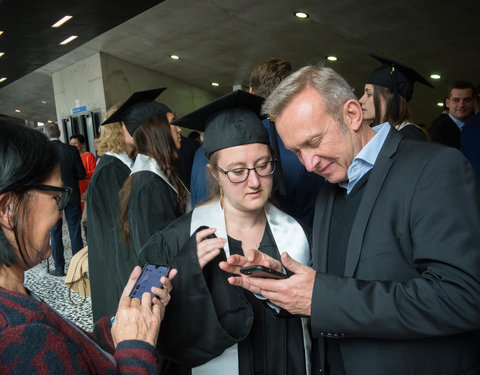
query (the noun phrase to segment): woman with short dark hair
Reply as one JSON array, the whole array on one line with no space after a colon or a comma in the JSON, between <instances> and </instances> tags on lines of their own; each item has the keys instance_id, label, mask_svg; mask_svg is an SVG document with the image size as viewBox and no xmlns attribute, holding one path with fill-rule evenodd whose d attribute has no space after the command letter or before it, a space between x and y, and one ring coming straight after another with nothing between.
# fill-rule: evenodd
<instances>
[{"instance_id":1,"label":"woman with short dark hair","mask_svg":"<svg viewBox=\"0 0 480 375\"><path fill-rule=\"evenodd\" d=\"M128 294L133 287L140 274L140 267L134 269L121 297L115 319L103 318L95 325L94 334L87 333L59 315L37 296L24 286L24 272L48 258L51 254L50 231L61 216L70 196L71 188L63 187L58 160L54 147L42 133L28 127L9 124L0 124L2 135L0 139L0 355L0 373L36 374L41 373L59 374L118 373L133 373L158 374L158 357L155 346L161 321L169 299L170 283L167 278L161 279L165 289L151 288L157 297L152 300L147 292L141 300L128 298Z\"/></svg>"}]
</instances>

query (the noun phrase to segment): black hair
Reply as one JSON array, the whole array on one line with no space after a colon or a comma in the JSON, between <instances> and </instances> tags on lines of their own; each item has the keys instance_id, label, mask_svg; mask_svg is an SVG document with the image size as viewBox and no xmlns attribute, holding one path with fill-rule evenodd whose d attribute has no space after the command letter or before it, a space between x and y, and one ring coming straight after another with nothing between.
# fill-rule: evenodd
<instances>
[{"instance_id":1,"label":"black hair","mask_svg":"<svg viewBox=\"0 0 480 375\"><path fill-rule=\"evenodd\" d=\"M82 144L85 144L86 141L84 135L79 133L77 134L75 134L70 137L70 140L75 139L75 138L79 140L78 141Z\"/></svg>"},{"instance_id":2,"label":"black hair","mask_svg":"<svg viewBox=\"0 0 480 375\"><path fill-rule=\"evenodd\" d=\"M26 220L28 209L27 201L29 192L34 184L40 184L50 177L58 163L58 158L53 145L43 134L36 130L25 126L5 123L0 123L1 134L0 141L0 194L8 193L0 201L0 206L8 204L12 212L12 226L19 254L26 265L27 264L26 239ZM7 266L17 264L18 258L11 244L9 244L3 232L0 229L0 261Z\"/></svg>"}]
</instances>

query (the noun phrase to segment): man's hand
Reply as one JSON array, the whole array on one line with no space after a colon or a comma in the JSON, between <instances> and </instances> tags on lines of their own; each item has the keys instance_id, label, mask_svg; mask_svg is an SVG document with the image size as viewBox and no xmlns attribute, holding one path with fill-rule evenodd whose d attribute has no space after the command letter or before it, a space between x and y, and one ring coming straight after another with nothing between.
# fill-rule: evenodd
<instances>
[{"instance_id":1,"label":"man's hand","mask_svg":"<svg viewBox=\"0 0 480 375\"><path fill-rule=\"evenodd\" d=\"M266 267L271 268L279 272L283 273L282 265L279 261L260 251L255 249L245 250L245 256L238 255L236 254L229 257L226 262L220 262L219 266L223 270L230 273L236 274L241 276L240 268L255 265L261 265Z\"/></svg>"},{"instance_id":2,"label":"man's hand","mask_svg":"<svg viewBox=\"0 0 480 375\"><path fill-rule=\"evenodd\" d=\"M309 267L297 262L284 252L281 258L284 267L294 273L294 274L287 279L278 280L243 276L241 277L230 277L228 280L230 284L242 287L254 293L260 294L266 298L272 303L288 311L289 313L307 316L311 316L311 303L316 271Z\"/></svg>"}]
</instances>

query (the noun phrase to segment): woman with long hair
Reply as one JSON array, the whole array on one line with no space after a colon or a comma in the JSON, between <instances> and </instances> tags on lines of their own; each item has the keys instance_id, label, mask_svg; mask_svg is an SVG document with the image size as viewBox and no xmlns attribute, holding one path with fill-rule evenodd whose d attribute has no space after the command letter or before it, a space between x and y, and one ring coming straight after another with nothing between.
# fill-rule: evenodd
<instances>
[{"instance_id":1,"label":"woman with long hair","mask_svg":"<svg viewBox=\"0 0 480 375\"><path fill-rule=\"evenodd\" d=\"M100 319L95 326L93 334L84 331L58 314L24 285L24 272L48 258L51 254L50 231L62 215L62 211L70 199L71 189L63 186L58 159L54 146L39 131L23 126L1 123L0 152L0 354L0 374L36 374L40 373L59 374L138 373L158 374L158 355L155 346L162 317L169 299L170 284L167 278L162 278L163 289L151 288L156 296L152 301L149 293L144 294L141 301L128 296L140 274L140 267L135 267L123 292L112 324L111 316ZM176 276L174 270L170 277Z\"/></svg>"},{"instance_id":2,"label":"woman with long hair","mask_svg":"<svg viewBox=\"0 0 480 375\"><path fill-rule=\"evenodd\" d=\"M92 312L94 322L106 315L112 315L116 310L118 299L129 276L131 268L135 261L127 247L121 239L121 233L118 222L120 207L118 195L121 188L130 174L133 163L129 155L133 150L128 148L124 136L121 122L114 122L100 127L100 136L97 151L100 158L89 185L87 197L87 220L89 227L88 245L89 259L89 277L91 285ZM117 111L123 103L117 103L109 109L106 115L107 118Z\"/></svg>"},{"instance_id":3,"label":"woman with long hair","mask_svg":"<svg viewBox=\"0 0 480 375\"><path fill-rule=\"evenodd\" d=\"M122 120L136 148L137 154L131 173L125 182L120 192L120 209L119 222L122 233L122 238L135 254L154 232L164 227L189 209L189 193L181 181L177 170L178 154L181 140L180 135L181 129L177 126L169 124L174 119L174 115L168 107L149 98L149 100L128 101L112 117L117 116L119 112L123 113ZM163 89L158 90L151 90L155 98Z\"/></svg>"},{"instance_id":4,"label":"woman with long hair","mask_svg":"<svg viewBox=\"0 0 480 375\"><path fill-rule=\"evenodd\" d=\"M155 233L141 251L140 262L165 263L180 269L182 276L175 288L176 293L169 308L174 308L167 318L171 326L162 332L158 348L167 360L165 374L305 374L309 366L309 337L301 318L290 316L284 320L283 312L269 306L266 301L228 283L229 274L219 269L219 264L232 254L248 254L252 249L261 250L278 260L282 251L287 251L300 262L308 264L310 257L308 240L302 225L270 203L275 165L267 132L258 115L263 98L237 90L173 122L184 127L203 130L205 125L204 150L209 161L208 168L215 183L210 197L191 212L176 220L162 231Z\"/></svg>"},{"instance_id":5,"label":"woman with long hair","mask_svg":"<svg viewBox=\"0 0 480 375\"><path fill-rule=\"evenodd\" d=\"M359 100L363 108L364 121L369 122L371 127L387 122L397 130L406 136L424 140L428 139L427 131L419 125L412 123L410 119L411 113L408 105L413 93L413 86L416 81L433 88L433 86L416 72L412 69L396 62L373 55L370 55L380 61L383 65L375 69L369 76L366 81L363 95Z\"/></svg>"}]
</instances>

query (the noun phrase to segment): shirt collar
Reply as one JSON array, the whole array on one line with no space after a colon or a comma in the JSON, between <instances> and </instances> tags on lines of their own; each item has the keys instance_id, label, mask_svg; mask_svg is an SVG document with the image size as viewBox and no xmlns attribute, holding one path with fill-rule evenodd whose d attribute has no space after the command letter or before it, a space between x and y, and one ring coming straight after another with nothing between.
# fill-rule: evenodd
<instances>
[{"instance_id":1,"label":"shirt collar","mask_svg":"<svg viewBox=\"0 0 480 375\"><path fill-rule=\"evenodd\" d=\"M351 191L357 182L372 168L390 130L392 126L387 122L371 128L376 132L374 137L363 147L353 160L347 171L348 180L338 184L347 190L347 195Z\"/></svg>"},{"instance_id":2,"label":"shirt collar","mask_svg":"<svg viewBox=\"0 0 480 375\"><path fill-rule=\"evenodd\" d=\"M465 123L465 122L462 121L456 118L449 113L448 115L457 126L460 130L461 130Z\"/></svg>"}]
</instances>

